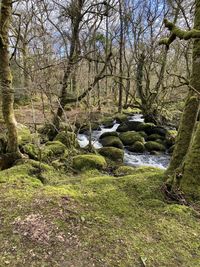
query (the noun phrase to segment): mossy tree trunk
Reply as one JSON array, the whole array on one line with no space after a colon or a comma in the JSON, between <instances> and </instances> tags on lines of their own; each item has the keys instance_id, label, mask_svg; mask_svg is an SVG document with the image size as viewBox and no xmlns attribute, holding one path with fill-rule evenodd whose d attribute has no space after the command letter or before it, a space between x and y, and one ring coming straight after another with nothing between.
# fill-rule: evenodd
<instances>
[{"instance_id":1,"label":"mossy tree trunk","mask_svg":"<svg viewBox=\"0 0 200 267\"><path fill-rule=\"evenodd\" d=\"M176 187L179 186L183 189L185 193L190 192L197 192L197 189L200 184L200 128L199 124L195 132L199 107L200 79L200 0L195 0L195 8L194 29L188 31L184 31L175 26L174 24L169 22L166 20L164 21L166 26L171 32L171 36L167 39L163 39L160 43L169 46L177 37L186 40L191 39L195 39L193 47L193 56L192 75L190 83L191 92L189 94L182 117L178 133L178 135L173 155L171 160L170 165L166 173L168 177L172 177L172 185Z\"/></svg>"},{"instance_id":2,"label":"mossy tree trunk","mask_svg":"<svg viewBox=\"0 0 200 267\"><path fill-rule=\"evenodd\" d=\"M186 101L184 110L182 116L179 128L175 146L173 154L171 159L170 164L166 172L166 177L168 177L175 174L177 169L178 169L182 166L184 159L186 155L191 142L192 137L196 122L197 118L199 103L199 101L197 97L193 96L191 92L190 92Z\"/></svg>"},{"instance_id":3,"label":"mossy tree trunk","mask_svg":"<svg viewBox=\"0 0 200 267\"><path fill-rule=\"evenodd\" d=\"M194 134L194 138L192 138L192 143L185 159L184 163L183 172L183 176L181 180L181 187L184 191L185 192L194 195L198 195L200 198L200 126L199 121L197 127L197 128ZM194 41L193 53L193 68L191 85L199 92L200 92L200 39L198 39ZM196 4L195 19L194 26L195 30L200 30L200 0L196 0ZM198 113L199 109L199 98L195 103L192 109L196 109L196 113L193 115L197 118ZM190 132L192 129L191 127ZM194 125L193 128L194 130Z\"/></svg>"},{"instance_id":4,"label":"mossy tree trunk","mask_svg":"<svg viewBox=\"0 0 200 267\"><path fill-rule=\"evenodd\" d=\"M8 134L8 138L7 153L14 155L17 157L20 155L18 147L17 128L17 124L15 118L13 105L14 101L14 92L12 88L12 77L10 68L9 47L9 39L8 37L11 20L12 14L12 0L1 0L0 23L0 82L2 94L2 107L3 117L7 128Z\"/></svg>"}]
</instances>

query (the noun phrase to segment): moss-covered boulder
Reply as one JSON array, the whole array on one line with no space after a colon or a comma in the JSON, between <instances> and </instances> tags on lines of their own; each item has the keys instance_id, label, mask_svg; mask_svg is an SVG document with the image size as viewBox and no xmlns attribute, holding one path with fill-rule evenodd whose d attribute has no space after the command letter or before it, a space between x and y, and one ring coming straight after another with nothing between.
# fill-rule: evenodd
<instances>
[{"instance_id":1,"label":"moss-covered boulder","mask_svg":"<svg viewBox=\"0 0 200 267\"><path fill-rule=\"evenodd\" d=\"M52 141L55 137L58 132L54 125L50 123L46 123L46 124L39 128L38 129L38 133L42 135L44 139L49 139L47 140Z\"/></svg>"},{"instance_id":2,"label":"moss-covered boulder","mask_svg":"<svg viewBox=\"0 0 200 267\"><path fill-rule=\"evenodd\" d=\"M121 123L118 127L116 131L119 132L124 132L129 131L129 128L126 122L122 122L124 123Z\"/></svg>"},{"instance_id":3,"label":"moss-covered boulder","mask_svg":"<svg viewBox=\"0 0 200 267\"><path fill-rule=\"evenodd\" d=\"M143 131L143 124L145 123L138 121L128 121L127 124L130 132L131 131Z\"/></svg>"},{"instance_id":4,"label":"moss-covered boulder","mask_svg":"<svg viewBox=\"0 0 200 267\"><path fill-rule=\"evenodd\" d=\"M139 131L138 134L139 134L146 140L148 136L144 131Z\"/></svg>"},{"instance_id":5,"label":"moss-covered boulder","mask_svg":"<svg viewBox=\"0 0 200 267\"><path fill-rule=\"evenodd\" d=\"M72 148L79 148L79 144L75 133L71 132L67 132L63 131L59 133L58 134L55 138L54 141L59 141L64 144L67 148L71 149Z\"/></svg>"},{"instance_id":6,"label":"moss-covered boulder","mask_svg":"<svg viewBox=\"0 0 200 267\"><path fill-rule=\"evenodd\" d=\"M124 150L118 148L112 147L105 147L98 149L98 153L105 157L109 158L110 160L119 162L123 162L124 156Z\"/></svg>"},{"instance_id":7,"label":"moss-covered boulder","mask_svg":"<svg viewBox=\"0 0 200 267\"><path fill-rule=\"evenodd\" d=\"M114 125L114 119L111 117L106 117L108 118L104 118L101 122L101 123L104 127L105 128L112 128Z\"/></svg>"},{"instance_id":8,"label":"moss-covered boulder","mask_svg":"<svg viewBox=\"0 0 200 267\"><path fill-rule=\"evenodd\" d=\"M141 130L148 134L149 135L157 134L163 137L165 137L167 132L167 130L166 129L162 127L156 126L154 124L150 123L144 123Z\"/></svg>"},{"instance_id":9,"label":"moss-covered boulder","mask_svg":"<svg viewBox=\"0 0 200 267\"><path fill-rule=\"evenodd\" d=\"M144 138L139 134L136 132L135 132L127 131L129 132L121 133L119 136L120 139L125 146L132 145L136 142L138 141L143 143L144 142Z\"/></svg>"},{"instance_id":10,"label":"moss-covered boulder","mask_svg":"<svg viewBox=\"0 0 200 267\"><path fill-rule=\"evenodd\" d=\"M123 122L118 126L117 131L118 132L134 131L143 131L143 124L144 124L143 122L135 121L126 121L128 122Z\"/></svg>"},{"instance_id":11,"label":"moss-covered boulder","mask_svg":"<svg viewBox=\"0 0 200 267\"><path fill-rule=\"evenodd\" d=\"M142 153L146 150L145 149L144 143L140 142L141 141L136 141L133 145L128 147L127 149L132 152L138 153Z\"/></svg>"},{"instance_id":12,"label":"moss-covered boulder","mask_svg":"<svg viewBox=\"0 0 200 267\"><path fill-rule=\"evenodd\" d=\"M164 139L163 136L162 136L158 134L153 134L149 135L146 139L148 141L153 141L160 140Z\"/></svg>"},{"instance_id":13,"label":"moss-covered boulder","mask_svg":"<svg viewBox=\"0 0 200 267\"><path fill-rule=\"evenodd\" d=\"M117 147L115 148L123 149L123 144L119 138L120 137L112 136L109 136L105 137L102 139L100 141L104 147Z\"/></svg>"},{"instance_id":14,"label":"moss-covered boulder","mask_svg":"<svg viewBox=\"0 0 200 267\"><path fill-rule=\"evenodd\" d=\"M115 119L117 123L127 122L128 120L128 115L126 114L117 113L114 117L114 119Z\"/></svg>"},{"instance_id":15,"label":"moss-covered boulder","mask_svg":"<svg viewBox=\"0 0 200 267\"><path fill-rule=\"evenodd\" d=\"M54 160L63 157L61 158L65 158L68 154L67 150L65 145L59 141L54 141L52 142L48 142L43 146L41 148L41 160L45 162L50 162Z\"/></svg>"},{"instance_id":16,"label":"moss-covered boulder","mask_svg":"<svg viewBox=\"0 0 200 267\"><path fill-rule=\"evenodd\" d=\"M24 125L21 124L17 124L18 139L19 145L23 145L29 143L32 139L31 133L29 129L29 128Z\"/></svg>"},{"instance_id":17,"label":"moss-covered boulder","mask_svg":"<svg viewBox=\"0 0 200 267\"><path fill-rule=\"evenodd\" d=\"M102 134L99 138L99 139L103 139L104 137L113 136L118 137L118 133L116 132L106 132Z\"/></svg>"},{"instance_id":18,"label":"moss-covered boulder","mask_svg":"<svg viewBox=\"0 0 200 267\"><path fill-rule=\"evenodd\" d=\"M83 155L79 155L73 158L73 168L79 171L84 170L92 169L96 169L101 170L106 168L107 166L107 165L106 161L104 157L100 155L90 154L87 154Z\"/></svg>"},{"instance_id":19,"label":"moss-covered boulder","mask_svg":"<svg viewBox=\"0 0 200 267\"><path fill-rule=\"evenodd\" d=\"M163 151L163 153L166 149L164 145L154 141L150 141L146 143L145 142L145 147L147 151L151 152L154 151Z\"/></svg>"},{"instance_id":20,"label":"moss-covered boulder","mask_svg":"<svg viewBox=\"0 0 200 267\"><path fill-rule=\"evenodd\" d=\"M156 127L155 124L151 123L146 123L142 122L144 123L140 124L140 131L142 131L146 133L148 135L150 135L153 128Z\"/></svg>"},{"instance_id":21,"label":"moss-covered boulder","mask_svg":"<svg viewBox=\"0 0 200 267\"><path fill-rule=\"evenodd\" d=\"M23 152L28 155L30 159L39 160L40 160L41 152L41 151L40 147L35 144L31 143L24 145L23 148Z\"/></svg>"}]
</instances>

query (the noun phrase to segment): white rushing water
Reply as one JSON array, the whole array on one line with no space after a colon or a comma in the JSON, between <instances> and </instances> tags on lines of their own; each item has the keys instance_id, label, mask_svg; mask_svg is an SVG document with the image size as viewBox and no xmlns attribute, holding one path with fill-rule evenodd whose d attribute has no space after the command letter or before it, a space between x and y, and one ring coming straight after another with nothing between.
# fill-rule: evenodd
<instances>
[{"instance_id":1,"label":"white rushing water","mask_svg":"<svg viewBox=\"0 0 200 267\"><path fill-rule=\"evenodd\" d=\"M167 168L168 164L169 164L170 156L165 154L157 155L151 155L147 153L140 154L136 153L128 152L130 151L125 150L124 161L125 164L131 166L151 166L160 168L164 169ZM100 126L101 130L95 131L92 132L92 136L91 137L93 146L97 149L102 147L101 143L99 142L99 138L103 133L108 132L112 132L116 131L119 125L118 123L115 123L113 127L111 128L104 128L102 124L102 126ZM89 136L85 134L78 134L77 138L78 138L79 145L83 148L87 146L89 143ZM129 121L138 121L143 122L144 120L141 114L137 114L131 117L130 117Z\"/></svg>"}]
</instances>

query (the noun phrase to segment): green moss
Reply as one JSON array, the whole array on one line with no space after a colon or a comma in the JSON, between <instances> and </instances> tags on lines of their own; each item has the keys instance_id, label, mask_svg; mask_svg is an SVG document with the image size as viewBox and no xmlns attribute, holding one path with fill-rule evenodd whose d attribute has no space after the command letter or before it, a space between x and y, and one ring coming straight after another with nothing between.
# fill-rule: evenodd
<instances>
[{"instance_id":1,"label":"green moss","mask_svg":"<svg viewBox=\"0 0 200 267\"><path fill-rule=\"evenodd\" d=\"M120 139L118 138L120 137L112 136L107 136L100 140L103 146L108 147L115 147L121 149L123 149L123 145Z\"/></svg>"},{"instance_id":2,"label":"green moss","mask_svg":"<svg viewBox=\"0 0 200 267\"><path fill-rule=\"evenodd\" d=\"M147 140L150 141L155 141L159 139L163 139L163 137L158 134L150 134L152 135L148 136Z\"/></svg>"},{"instance_id":3,"label":"green moss","mask_svg":"<svg viewBox=\"0 0 200 267\"><path fill-rule=\"evenodd\" d=\"M73 168L79 171L83 170L92 169L105 169L107 165L107 164L104 157L98 155L92 154L88 154L86 155L79 155L73 158Z\"/></svg>"},{"instance_id":4,"label":"green moss","mask_svg":"<svg viewBox=\"0 0 200 267\"><path fill-rule=\"evenodd\" d=\"M21 124L19 124L17 125L18 137L18 141L20 145L23 145L30 142L32 139L31 133L28 127L25 126Z\"/></svg>"},{"instance_id":5,"label":"green moss","mask_svg":"<svg viewBox=\"0 0 200 267\"><path fill-rule=\"evenodd\" d=\"M170 147L174 145L175 143L178 132L175 130L168 130L166 136L166 143L168 147Z\"/></svg>"},{"instance_id":6,"label":"green moss","mask_svg":"<svg viewBox=\"0 0 200 267\"><path fill-rule=\"evenodd\" d=\"M111 117L107 117L101 120L101 124L105 125L104 126L104 127L109 128L111 128L114 124L114 119Z\"/></svg>"},{"instance_id":7,"label":"green moss","mask_svg":"<svg viewBox=\"0 0 200 267\"><path fill-rule=\"evenodd\" d=\"M114 121L115 119L117 123L120 123L128 121L128 115L121 113L123 114L119 113L117 114L113 117L114 119Z\"/></svg>"},{"instance_id":8,"label":"green moss","mask_svg":"<svg viewBox=\"0 0 200 267\"><path fill-rule=\"evenodd\" d=\"M115 176L122 176L134 174L136 171L135 167L127 166L121 166L115 170L114 173Z\"/></svg>"},{"instance_id":9,"label":"green moss","mask_svg":"<svg viewBox=\"0 0 200 267\"><path fill-rule=\"evenodd\" d=\"M106 132L102 134L99 139L103 139L104 137L113 136L118 137L118 133L116 132Z\"/></svg>"},{"instance_id":10,"label":"green moss","mask_svg":"<svg viewBox=\"0 0 200 267\"><path fill-rule=\"evenodd\" d=\"M146 139L148 135L143 131L140 131L137 133L141 135L139 136L141 136L145 139Z\"/></svg>"},{"instance_id":11,"label":"green moss","mask_svg":"<svg viewBox=\"0 0 200 267\"><path fill-rule=\"evenodd\" d=\"M46 162L50 162L60 157L64 158L67 157L68 153L65 145L58 141L54 141L52 142L48 142L42 147L41 148L41 160Z\"/></svg>"},{"instance_id":12,"label":"green moss","mask_svg":"<svg viewBox=\"0 0 200 267\"><path fill-rule=\"evenodd\" d=\"M26 163L23 165L14 167L6 172L0 172L0 181L4 176L8 180L0 184L1 222L0 241L0 266L77 266L141 266L141 261L150 267L160 266L165 267L198 267L200 254L199 247L199 218L192 208L166 203L160 189L163 182L163 171L155 168L132 168L127 166L130 170L127 176L115 177L100 174L97 170L88 171L72 177L57 172L51 173L49 166L44 172L48 177L47 181L51 181L53 175L57 183L46 185L34 185L34 181L30 182L30 175L34 176L32 172L35 168L30 164Z\"/></svg>"},{"instance_id":13,"label":"green moss","mask_svg":"<svg viewBox=\"0 0 200 267\"><path fill-rule=\"evenodd\" d=\"M129 132L121 133L119 136L119 137L124 145L132 145L136 142L138 141L143 143L144 141L144 139L139 133L135 132L127 131Z\"/></svg>"},{"instance_id":14,"label":"green moss","mask_svg":"<svg viewBox=\"0 0 200 267\"><path fill-rule=\"evenodd\" d=\"M124 150L113 147L105 147L98 149L98 153L110 159L111 160L121 162L123 162L124 156Z\"/></svg>"},{"instance_id":15,"label":"green moss","mask_svg":"<svg viewBox=\"0 0 200 267\"><path fill-rule=\"evenodd\" d=\"M199 147L200 139L200 124L198 124L192 144L185 159L184 164L183 173L183 177L180 182L181 182L181 187L183 191L184 192L190 197L197 199L200 199L200 156L199 158L200 152L200 145Z\"/></svg>"},{"instance_id":16,"label":"green moss","mask_svg":"<svg viewBox=\"0 0 200 267\"><path fill-rule=\"evenodd\" d=\"M7 170L1 171L0 174L0 184L12 184L16 186L16 187L20 187L25 188L23 187L30 186L37 187L42 185L42 182L36 177L34 177L33 172L37 166L35 166L31 164L33 162L31 162L24 164L15 166Z\"/></svg>"},{"instance_id":17,"label":"green moss","mask_svg":"<svg viewBox=\"0 0 200 267\"><path fill-rule=\"evenodd\" d=\"M152 141L148 141L150 142L145 143L145 148L148 149L146 150L150 152L153 151L164 151L166 150L165 146L159 143Z\"/></svg>"},{"instance_id":18,"label":"green moss","mask_svg":"<svg viewBox=\"0 0 200 267\"><path fill-rule=\"evenodd\" d=\"M40 160L40 149L37 145L30 143L23 146L23 148L24 152L32 159L38 160L39 158Z\"/></svg>"},{"instance_id":19,"label":"green moss","mask_svg":"<svg viewBox=\"0 0 200 267\"><path fill-rule=\"evenodd\" d=\"M188 150L191 140L195 124L196 124L196 117L198 112L199 102L198 98L189 94L185 104L184 112L183 112L179 128L177 137L176 138L176 142L172 157L170 163L170 164L166 172L166 176L174 173L176 169L180 167L183 162L184 159Z\"/></svg>"},{"instance_id":20,"label":"green moss","mask_svg":"<svg viewBox=\"0 0 200 267\"><path fill-rule=\"evenodd\" d=\"M58 134L55 138L54 141L59 141L65 145L68 149L74 148L78 148L79 146L78 141L76 137L76 134L72 132L67 132L63 131L59 133Z\"/></svg>"},{"instance_id":21,"label":"green moss","mask_svg":"<svg viewBox=\"0 0 200 267\"><path fill-rule=\"evenodd\" d=\"M138 153L142 153L146 150L145 149L144 143L140 142L141 141L136 141L132 146L128 147L128 150L132 152Z\"/></svg>"},{"instance_id":22,"label":"green moss","mask_svg":"<svg viewBox=\"0 0 200 267\"><path fill-rule=\"evenodd\" d=\"M124 122L120 124L117 129L117 132L124 132L129 131L129 125L128 127L127 123Z\"/></svg>"}]
</instances>

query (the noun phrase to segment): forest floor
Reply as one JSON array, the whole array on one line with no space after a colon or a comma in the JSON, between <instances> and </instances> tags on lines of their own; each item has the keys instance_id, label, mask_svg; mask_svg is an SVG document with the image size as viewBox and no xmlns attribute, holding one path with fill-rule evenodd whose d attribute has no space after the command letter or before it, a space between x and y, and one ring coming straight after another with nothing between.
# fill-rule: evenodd
<instances>
[{"instance_id":1,"label":"forest floor","mask_svg":"<svg viewBox=\"0 0 200 267\"><path fill-rule=\"evenodd\" d=\"M161 192L163 171L155 168L137 168L120 177L99 172L95 170L79 174L62 173L48 166L42 166L42 172L39 171L36 163L29 161L22 165L17 165L10 169L0 172L0 266L19 267L40 266L87 267L94 266L149 267L200 267L200 234L199 213L192 208L172 203L167 203Z\"/></svg>"}]
</instances>

